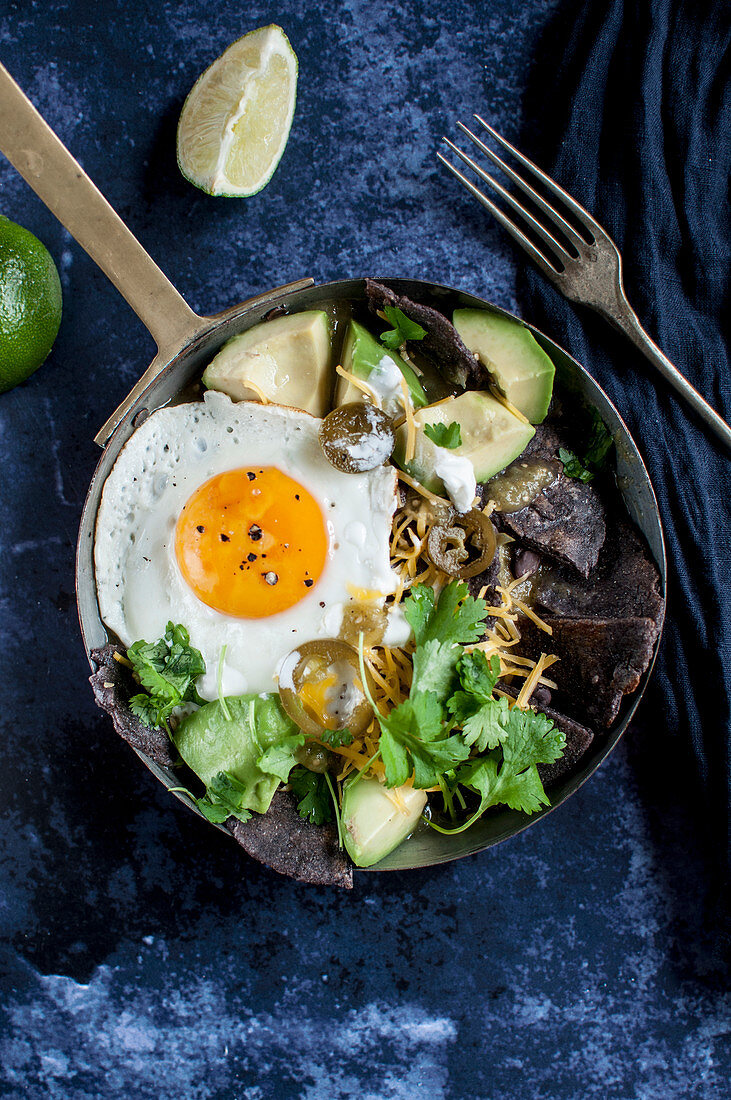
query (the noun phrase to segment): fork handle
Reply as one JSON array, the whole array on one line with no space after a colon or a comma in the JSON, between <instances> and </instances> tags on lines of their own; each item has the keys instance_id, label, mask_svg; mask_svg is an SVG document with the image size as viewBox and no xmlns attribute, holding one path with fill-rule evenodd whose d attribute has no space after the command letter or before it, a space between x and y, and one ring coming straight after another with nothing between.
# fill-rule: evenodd
<instances>
[{"instance_id":1,"label":"fork handle","mask_svg":"<svg viewBox=\"0 0 731 1100\"><path fill-rule=\"evenodd\" d=\"M731 451L731 428L680 372L648 335L632 308L626 300L620 298L611 310L600 310L606 318L624 333L655 367L670 385L679 393L723 443Z\"/></svg>"}]
</instances>

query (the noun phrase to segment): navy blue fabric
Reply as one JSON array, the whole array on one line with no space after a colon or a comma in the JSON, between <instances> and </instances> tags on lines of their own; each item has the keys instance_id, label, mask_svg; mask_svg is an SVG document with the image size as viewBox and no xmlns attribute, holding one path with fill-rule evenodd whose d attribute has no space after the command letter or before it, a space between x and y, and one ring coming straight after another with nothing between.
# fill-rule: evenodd
<instances>
[{"instance_id":1,"label":"navy blue fabric","mask_svg":"<svg viewBox=\"0 0 731 1100\"><path fill-rule=\"evenodd\" d=\"M627 295L652 337L726 420L731 419L731 381L727 344L730 239L728 189L731 166L731 92L728 63L731 35L728 4L635 0L572 2L564 6L543 39L526 97L523 148L597 218L615 240L624 258ZM584 363L618 405L642 451L656 491L665 529L669 568L668 616L658 664L640 718L667 783L679 799L693 801L709 832L710 847L722 858L728 854L729 800L729 686L731 682L731 457L634 348L594 314L566 303L537 272L525 270L525 314L552 333Z\"/></svg>"}]
</instances>

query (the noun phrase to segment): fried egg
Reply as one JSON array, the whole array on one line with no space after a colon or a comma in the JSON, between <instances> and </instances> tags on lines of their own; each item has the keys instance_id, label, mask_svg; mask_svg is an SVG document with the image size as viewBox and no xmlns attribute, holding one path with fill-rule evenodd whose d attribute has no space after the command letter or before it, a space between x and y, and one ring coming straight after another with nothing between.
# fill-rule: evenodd
<instances>
[{"instance_id":1,"label":"fried egg","mask_svg":"<svg viewBox=\"0 0 731 1100\"><path fill-rule=\"evenodd\" d=\"M176 405L156 411L135 431L120 453L104 485L96 524L95 567L100 617L127 647L140 638L152 642L163 635L168 620L185 625L208 670L197 686L203 699L216 699L218 664L223 652L222 691L228 695L276 690L278 665L301 642L338 635L346 605L365 590L380 605L397 584L389 559L391 524L396 502L396 473L388 466L355 475L336 471L324 457L318 439L319 419L289 407L232 401L224 394L208 391L201 403Z\"/></svg>"}]
</instances>

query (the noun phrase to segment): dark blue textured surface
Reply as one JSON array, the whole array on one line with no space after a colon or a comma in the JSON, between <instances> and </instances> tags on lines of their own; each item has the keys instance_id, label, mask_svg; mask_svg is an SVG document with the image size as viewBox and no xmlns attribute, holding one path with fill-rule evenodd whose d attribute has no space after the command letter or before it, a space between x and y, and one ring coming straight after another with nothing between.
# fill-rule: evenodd
<instances>
[{"instance_id":1,"label":"dark blue textured surface","mask_svg":"<svg viewBox=\"0 0 731 1100\"><path fill-rule=\"evenodd\" d=\"M81 505L97 454L91 437L151 358L153 344L124 302L4 160L0 160L2 212L40 235L58 261L65 291L65 319L51 359L29 383L0 398L2 532L0 615L4 677L0 785L1 947L0 1095L15 1097L246 1098L508 1098L719 1098L727 1096L729 1007L712 912L717 835L708 839L680 724L668 755L662 697L656 691L613 756L566 805L509 844L464 862L423 872L357 876L353 894L300 886L247 862L232 843L182 810L115 736L91 699L73 599L73 548ZM434 165L434 148L442 130L479 108L509 137L520 136L524 88L545 58L546 34L560 2L322 4L306 14L294 0L215 7L208 3L5 3L0 7L0 57L194 308L212 313L256 291L308 274L319 280L373 271L438 279L518 309L511 246ZM289 146L271 185L249 202L212 200L188 187L175 168L174 131L182 101L198 73L238 35L274 18L284 26L300 59L299 103ZM625 348L598 326L586 328L586 364L608 384ZM557 310L541 318L549 334L561 336ZM558 39L571 28L572 11L559 17ZM675 406L660 392L657 418Z\"/></svg>"}]
</instances>

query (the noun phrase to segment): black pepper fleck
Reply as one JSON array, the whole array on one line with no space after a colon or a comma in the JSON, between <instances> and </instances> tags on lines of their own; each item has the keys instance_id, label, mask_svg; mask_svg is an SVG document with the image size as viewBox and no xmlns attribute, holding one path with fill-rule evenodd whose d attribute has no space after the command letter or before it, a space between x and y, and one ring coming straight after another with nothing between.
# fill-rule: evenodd
<instances>
[{"instance_id":1,"label":"black pepper fleck","mask_svg":"<svg viewBox=\"0 0 731 1100\"><path fill-rule=\"evenodd\" d=\"M259 541L262 537L263 533L261 528L257 524L253 524L249 529L248 534L252 541Z\"/></svg>"},{"instance_id":2,"label":"black pepper fleck","mask_svg":"<svg viewBox=\"0 0 731 1100\"><path fill-rule=\"evenodd\" d=\"M230 537L227 535L223 533L221 533L219 537L220 537L220 541L226 543L230 541Z\"/></svg>"},{"instance_id":3,"label":"black pepper fleck","mask_svg":"<svg viewBox=\"0 0 731 1100\"><path fill-rule=\"evenodd\" d=\"M268 585L273 586L277 584L279 579L277 573L270 571L262 575Z\"/></svg>"},{"instance_id":4,"label":"black pepper fleck","mask_svg":"<svg viewBox=\"0 0 731 1100\"><path fill-rule=\"evenodd\" d=\"M201 525L200 525L195 529L200 533L204 533L205 529L205 527Z\"/></svg>"},{"instance_id":5,"label":"black pepper fleck","mask_svg":"<svg viewBox=\"0 0 731 1100\"><path fill-rule=\"evenodd\" d=\"M247 476L250 481L251 481L255 480L256 476L254 472L252 471L247 471Z\"/></svg>"},{"instance_id":6,"label":"black pepper fleck","mask_svg":"<svg viewBox=\"0 0 731 1100\"><path fill-rule=\"evenodd\" d=\"M257 560L257 555L252 552L247 555L247 561L252 562L256 560Z\"/></svg>"},{"instance_id":7,"label":"black pepper fleck","mask_svg":"<svg viewBox=\"0 0 731 1100\"><path fill-rule=\"evenodd\" d=\"M305 579L303 584L307 587L309 587L313 586L315 580L311 579Z\"/></svg>"}]
</instances>

